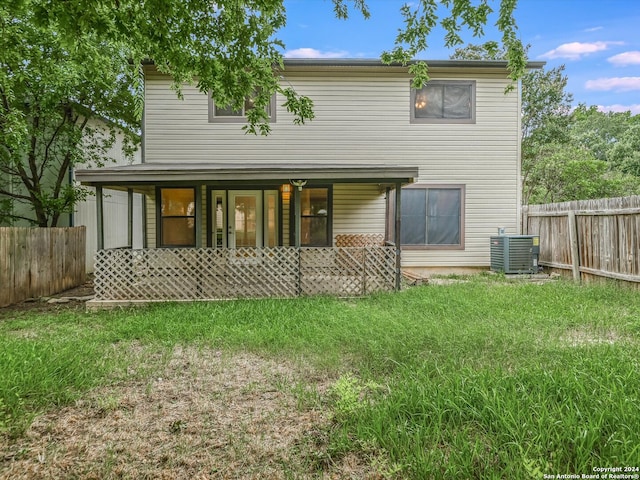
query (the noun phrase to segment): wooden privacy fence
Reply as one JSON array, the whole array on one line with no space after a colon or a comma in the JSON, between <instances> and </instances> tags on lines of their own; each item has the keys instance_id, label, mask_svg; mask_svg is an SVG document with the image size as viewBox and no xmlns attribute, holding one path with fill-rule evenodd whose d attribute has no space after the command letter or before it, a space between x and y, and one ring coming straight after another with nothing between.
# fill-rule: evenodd
<instances>
[{"instance_id":1,"label":"wooden privacy fence","mask_svg":"<svg viewBox=\"0 0 640 480\"><path fill-rule=\"evenodd\" d=\"M311 248L284 247L223 249L202 248L164 249L112 249L98 251L96 255L94 286L96 295L93 303L104 301L133 301L200 300L242 298L285 297L324 294L342 296L359 296L382 290L393 290L395 286L395 251L394 247L368 246L367 247Z\"/></svg>"},{"instance_id":2,"label":"wooden privacy fence","mask_svg":"<svg viewBox=\"0 0 640 480\"><path fill-rule=\"evenodd\" d=\"M86 279L85 262L86 231L84 226L78 227L40 228L0 227L0 308L30 298L50 295L80 285Z\"/></svg>"},{"instance_id":3,"label":"wooden privacy fence","mask_svg":"<svg viewBox=\"0 0 640 480\"><path fill-rule=\"evenodd\" d=\"M540 264L552 268L571 270L575 280L587 279L591 276L607 277L636 283L640 282L640 195L629 197L579 201L523 207L523 233L528 234L540 235Z\"/></svg>"}]
</instances>

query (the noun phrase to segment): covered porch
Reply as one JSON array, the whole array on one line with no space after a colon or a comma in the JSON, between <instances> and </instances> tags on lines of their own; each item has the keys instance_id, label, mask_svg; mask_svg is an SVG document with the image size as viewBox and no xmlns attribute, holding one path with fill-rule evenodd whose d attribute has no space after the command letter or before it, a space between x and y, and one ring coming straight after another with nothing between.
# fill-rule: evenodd
<instances>
[{"instance_id":1,"label":"covered porch","mask_svg":"<svg viewBox=\"0 0 640 480\"><path fill-rule=\"evenodd\" d=\"M401 277L400 234L400 188L418 176L417 167L377 165L281 165L209 163L208 164L143 164L76 171L77 181L96 188L97 248L94 279L96 295L94 306L162 301L304 296L311 295L361 296L379 291L399 289ZM145 195L144 249L132 249L132 242L123 248L105 248L102 197L107 189L126 190L131 201L135 192ZM384 204L383 218L363 218L356 222L360 211L367 217L366 202L361 204L357 192L361 188L374 193ZM364 232L350 230L345 234L344 223L360 223L367 226ZM133 215L131 206L127 226L129 239L133 238ZM334 212L333 190L339 191L339 212ZM346 203L351 211L351 220L343 218ZM342 225L335 232L334 223Z\"/></svg>"}]
</instances>

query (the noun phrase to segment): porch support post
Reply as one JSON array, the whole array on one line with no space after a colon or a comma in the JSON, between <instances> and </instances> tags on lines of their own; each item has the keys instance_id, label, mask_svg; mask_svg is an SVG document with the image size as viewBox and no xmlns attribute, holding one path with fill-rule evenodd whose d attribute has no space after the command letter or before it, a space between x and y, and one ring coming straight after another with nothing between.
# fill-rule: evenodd
<instances>
[{"instance_id":1,"label":"porch support post","mask_svg":"<svg viewBox=\"0 0 640 480\"><path fill-rule=\"evenodd\" d=\"M127 196L128 218L128 247L133 249L133 189L128 187L127 191L128 197Z\"/></svg>"},{"instance_id":2,"label":"porch support post","mask_svg":"<svg viewBox=\"0 0 640 480\"><path fill-rule=\"evenodd\" d=\"M103 210L103 189L101 185L96 185L96 213L97 235L97 250L104 250L104 233Z\"/></svg>"},{"instance_id":3,"label":"porch support post","mask_svg":"<svg viewBox=\"0 0 640 480\"><path fill-rule=\"evenodd\" d=\"M195 185L195 208L196 212L195 221L195 244L196 248L202 248L202 241L203 223L202 221L203 217L203 213L202 206L203 208L202 195L202 185Z\"/></svg>"},{"instance_id":4,"label":"porch support post","mask_svg":"<svg viewBox=\"0 0 640 480\"><path fill-rule=\"evenodd\" d=\"M395 186L395 231L394 240L396 251L396 270L395 287L398 292L401 288L401 279L402 275L401 270L401 192L402 184L398 181Z\"/></svg>"},{"instance_id":5,"label":"porch support post","mask_svg":"<svg viewBox=\"0 0 640 480\"><path fill-rule=\"evenodd\" d=\"M297 187L293 188L294 200L294 244L296 248L300 248L301 244L301 189Z\"/></svg>"}]
</instances>

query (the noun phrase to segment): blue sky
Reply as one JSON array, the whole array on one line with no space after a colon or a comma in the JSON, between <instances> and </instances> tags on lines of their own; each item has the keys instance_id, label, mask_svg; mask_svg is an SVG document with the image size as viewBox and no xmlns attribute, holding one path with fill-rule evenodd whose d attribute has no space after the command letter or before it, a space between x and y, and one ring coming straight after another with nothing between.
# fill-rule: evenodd
<instances>
[{"instance_id":1,"label":"blue sky","mask_svg":"<svg viewBox=\"0 0 640 480\"><path fill-rule=\"evenodd\" d=\"M530 44L529 56L531 60L547 62L546 69L564 64L568 82L567 91L574 94L574 104L596 105L603 111L630 111L640 115L640 0L519 0L516 14L519 36L524 44ZM285 56L308 58L378 58L383 50L392 48L397 29L403 24L399 10L404 0L367 0L371 13L370 20L365 20L354 11L351 18L345 22L334 18L331 0L284 0L287 11L287 26L278 36L286 45ZM419 58L429 60L448 59L452 51L444 47L442 30L432 32L429 48ZM465 42L479 44L489 40L500 40L499 32L493 27L494 15L485 31L485 37L478 39L469 34L463 35ZM494 10L498 9L500 0L494 0Z\"/></svg>"}]
</instances>

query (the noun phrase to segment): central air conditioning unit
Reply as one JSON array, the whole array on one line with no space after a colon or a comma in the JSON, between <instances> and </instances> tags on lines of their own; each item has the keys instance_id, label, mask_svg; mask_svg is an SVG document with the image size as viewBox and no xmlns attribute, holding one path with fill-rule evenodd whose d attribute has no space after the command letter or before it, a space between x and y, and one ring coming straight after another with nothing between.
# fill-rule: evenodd
<instances>
[{"instance_id":1,"label":"central air conditioning unit","mask_svg":"<svg viewBox=\"0 0 640 480\"><path fill-rule=\"evenodd\" d=\"M490 237L491 270L508 274L534 274L538 272L538 259L540 250L539 243L539 236L527 235L499 235Z\"/></svg>"}]
</instances>

